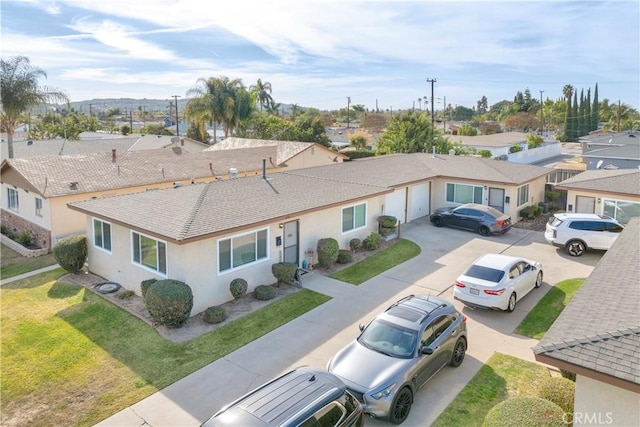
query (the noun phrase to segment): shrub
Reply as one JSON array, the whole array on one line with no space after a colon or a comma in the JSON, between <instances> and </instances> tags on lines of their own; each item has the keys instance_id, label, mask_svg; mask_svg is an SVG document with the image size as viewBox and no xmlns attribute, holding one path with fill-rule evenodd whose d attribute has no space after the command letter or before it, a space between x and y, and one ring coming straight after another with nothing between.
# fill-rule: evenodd
<instances>
[{"instance_id":1,"label":"shrub","mask_svg":"<svg viewBox=\"0 0 640 427\"><path fill-rule=\"evenodd\" d=\"M16 241L25 247L30 247L32 244L32 240L33 240L31 235L28 231L24 230L17 236Z\"/></svg>"},{"instance_id":2,"label":"shrub","mask_svg":"<svg viewBox=\"0 0 640 427\"><path fill-rule=\"evenodd\" d=\"M340 264L346 264L351 262L352 260L352 252L349 250L345 250L341 249L339 252L337 259L337 263Z\"/></svg>"},{"instance_id":3,"label":"shrub","mask_svg":"<svg viewBox=\"0 0 640 427\"><path fill-rule=\"evenodd\" d=\"M572 372L562 369L561 370L561 376L574 382L575 382L576 378L576 374Z\"/></svg>"},{"instance_id":4,"label":"shrub","mask_svg":"<svg viewBox=\"0 0 640 427\"><path fill-rule=\"evenodd\" d=\"M87 254L88 250L87 245L87 238L82 235L72 235L59 240L52 249L52 252L56 260L61 267L70 273L77 273L82 269L87 258Z\"/></svg>"},{"instance_id":5,"label":"shrub","mask_svg":"<svg viewBox=\"0 0 640 427\"><path fill-rule=\"evenodd\" d=\"M385 237L390 235L394 233L396 229L396 227L390 227L392 228L386 227L380 227L380 228L379 232L382 237Z\"/></svg>"},{"instance_id":6,"label":"shrub","mask_svg":"<svg viewBox=\"0 0 640 427\"><path fill-rule=\"evenodd\" d=\"M509 148L509 152L512 153L514 153L522 151L522 146L521 146L518 144L514 144Z\"/></svg>"},{"instance_id":7,"label":"shrub","mask_svg":"<svg viewBox=\"0 0 640 427\"><path fill-rule=\"evenodd\" d=\"M492 152L490 150L482 149L484 150L479 150L476 154L484 158L492 158L493 156Z\"/></svg>"},{"instance_id":8,"label":"shrub","mask_svg":"<svg viewBox=\"0 0 640 427\"><path fill-rule=\"evenodd\" d=\"M387 215L382 215L377 218L378 224L379 222L380 227L387 228L395 228L397 223L397 218L393 216Z\"/></svg>"},{"instance_id":9,"label":"shrub","mask_svg":"<svg viewBox=\"0 0 640 427\"><path fill-rule=\"evenodd\" d=\"M151 316L158 323L171 327L180 327L188 320L193 306L193 294L191 288L183 282L170 279L163 279L155 282L147 290L145 298L145 305Z\"/></svg>"},{"instance_id":10,"label":"shrub","mask_svg":"<svg viewBox=\"0 0 640 427\"><path fill-rule=\"evenodd\" d=\"M532 205L528 206L527 206L520 211L520 216L527 219L533 219L538 217L542 214L543 210L542 206Z\"/></svg>"},{"instance_id":11,"label":"shrub","mask_svg":"<svg viewBox=\"0 0 640 427\"><path fill-rule=\"evenodd\" d=\"M135 292L131 290L127 290L123 292L118 294L117 293L117 298L122 300L131 298L132 297L135 295Z\"/></svg>"},{"instance_id":12,"label":"shrub","mask_svg":"<svg viewBox=\"0 0 640 427\"><path fill-rule=\"evenodd\" d=\"M217 306L207 308L204 312L203 319L206 323L213 324L220 323L226 319L226 313L223 307Z\"/></svg>"},{"instance_id":13,"label":"shrub","mask_svg":"<svg viewBox=\"0 0 640 427\"><path fill-rule=\"evenodd\" d=\"M243 297L246 293L248 288L248 284L246 280L241 278L236 278L231 281L230 286L230 291L233 297L237 300Z\"/></svg>"},{"instance_id":14,"label":"shrub","mask_svg":"<svg viewBox=\"0 0 640 427\"><path fill-rule=\"evenodd\" d=\"M294 263L290 263L280 262L272 265L272 274L276 277L278 285L282 283L291 283L292 280L296 272L297 267Z\"/></svg>"},{"instance_id":15,"label":"shrub","mask_svg":"<svg viewBox=\"0 0 640 427\"><path fill-rule=\"evenodd\" d=\"M10 237L12 234L9 228L4 224L0 224L0 233L2 234Z\"/></svg>"},{"instance_id":16,"label":"shrub","mask_svg":"<svg viewBox=\"0 0 640 427\"><path fill-rule=\"evenodd\" d=\"M258 285L254 290L254 297L259 300L269 300L274 298L276 294L276 293L275 289L269 286L262 285Z\"/></svg>"},{"instance_id":17,"label":"shrub","mask_svg":"<svg viewBox=\"0 0 640 427\"><path fill-rule=\"evenodd\" d=\"M541 398L548 400L558 405L566 412L572 413L574 410L575 388L575 383L567 378L561 377L549 377L540 382L536 390L536 395Z\"/></svg>"},{"instance_id":18,"label":"shrub","mask_svg":"<svg viewBox=\"0 0 640 427\"><path fill-rule=\"evenodd\" d=\"M142 281L141 284L141 292L143 299L145 296L147 291L151 285L157 281L157 279L155 278L150 278L152 279L147 279Z\"/></svg>"},{"instance_id":19,"label":"shrub","mask_svg":"<svg viewBox=\"0 0 640 427\"><path fill-rule=\"evenodd\" d=\"M337 240L330 238L319 239L317 246L318 262L321 267L326 268L336 262L339 252L339 246Z\"/></svg>"},{"instance_id":20,"label":"shrub","mask_svg":"<svg viewBox=\"0 0 640 427\"><path fill-rule=\"evenodd\" d=\"M519 395L508 399L499 403L492 408L485 417L482 427L502 427L506 426L531 427L567 427L563 420L564 411L556 404L547 400L537 397Z\"/></svg>"},{"instance_id":21,"label":"shrub","mask_svg":"<svg viewBox=\"0 0 640 427\"><path fill-rule=\"evenodd\" d=\"M379 233L373 232L363 240L363 247L368 250L375 250L379 248L380 244L382 241L382 237Z\"/></svg>"},{"instance_id":22,"label":"shrub","mask_svg":"<svg viewBox=\"0 0 640 427\"><path fill-rule=\"evenodd\" d=\"M357 238L354 238L350 240L349 244L351 251L356 252L362 247L362 242L361 240Z\"/></svg>"}]
</instances>

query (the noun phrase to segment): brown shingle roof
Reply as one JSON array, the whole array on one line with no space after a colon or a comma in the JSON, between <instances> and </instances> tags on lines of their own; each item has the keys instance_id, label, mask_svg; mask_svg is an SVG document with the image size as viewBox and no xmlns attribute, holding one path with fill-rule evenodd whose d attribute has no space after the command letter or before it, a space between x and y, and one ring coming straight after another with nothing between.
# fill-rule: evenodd
<instances>
[{"instance_id":1,"label":"brown shingle roof","mask_svg":"<svg viewBox=\"0 0 640 427\"><path fill-rule=\"evenodd\" d=\"M640 170L634 169L620 169L618 170L591 170L585 171L566 180L556 185L556 188L563 189L575 189L610 192L636 195L640 195Z\"/></svg>"},{"instance_id":2,"label":"brown shingle roof","mask_svg":"<svg viewBox=\"0 0 640 427\"><path fill-rule=\"evenodd\" d=\"M277 147L277 156L274 156L274 160L277 165L281 165L291 158L317 144L308 142L290 141L267 140L246 138L228 137L206 149L205 151L213 151L233 149L273 146Z\"/></svg>"}]
</instances>

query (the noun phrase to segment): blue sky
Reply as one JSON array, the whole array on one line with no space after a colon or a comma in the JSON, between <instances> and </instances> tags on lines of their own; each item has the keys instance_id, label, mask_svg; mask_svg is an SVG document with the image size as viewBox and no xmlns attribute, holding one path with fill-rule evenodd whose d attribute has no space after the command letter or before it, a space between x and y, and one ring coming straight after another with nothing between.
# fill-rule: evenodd
<instances>
[{"instance_id":1,"label":"blue sky","mask_svg":"<svg viewBox=\"0 0 640 427\"><path fill-rule=\"evenodd\" d=\"M640 108L640 4L639 0L589 1L443 1L269 0L67 0L1 0L1 55L4 60L20 54L29 57L33 65L45 70L48 76L41 84L64 90L72 101L119 97L170 99L174 95L185 97L198 78L217 76L240 78L247 87L259 78L272 84L275 102L327 109L346 107L348 97L355 104L394 110L421 106L417 98L431 97L431 86L426 79L435 79L436 110L444 103L472 107L484 94L490 106L528 88L534 97L560 99L565 83L586 91L598 82L600 100L619 101Z\"/></svg>"}]
</instances>

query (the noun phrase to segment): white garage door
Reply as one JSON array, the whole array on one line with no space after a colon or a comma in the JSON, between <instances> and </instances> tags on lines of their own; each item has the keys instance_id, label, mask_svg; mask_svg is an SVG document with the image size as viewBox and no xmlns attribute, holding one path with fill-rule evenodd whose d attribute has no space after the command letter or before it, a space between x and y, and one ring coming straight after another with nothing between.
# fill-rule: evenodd
<instances>
[{"instance_id":1,"label":"white garage door","mask_svg":"<svg viewBox=\"0 0 640 427\"><path fill-rule=\"evenodd\" d=\"M422 184L410 187L409 213L408 216L407 221L412 221L430 214L429 199L429 183Z\"/></svg>"},{"instance_id":2,"label":"white garage door","mask_svg":"<svg viewBox=\"0 0 640 427\"><path fill-rule=\"evenodd\" d=\"M406 196L406 188L402 188L396 190L392 193L385 195L385 201L384 214L393 216L403 223L405 222Z\"/></svg>"}]
</instances>

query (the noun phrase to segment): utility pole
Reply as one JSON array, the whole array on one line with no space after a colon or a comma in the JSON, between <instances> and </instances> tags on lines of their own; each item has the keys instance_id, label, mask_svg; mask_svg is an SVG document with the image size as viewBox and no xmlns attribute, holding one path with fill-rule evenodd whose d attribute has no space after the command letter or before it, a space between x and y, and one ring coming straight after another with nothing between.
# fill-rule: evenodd
<instances>
[{"instance_id":1,"label":"utility pole","mask_svg":"<svg viewBox=\"0 0 640 427\"><path fill-rule=\"evenodd\" d=\"M349 130L350 124L350 97L347 97L348 104L347 105L347 131Z\"/></svg>"},{"instance_id":2,"label":"utility pole","mask_svg":"<svg viewBox=\"0 0 640 427\"><path fill-rule=\"evenodd\" d=\"M431 102L432 128L434 128L434 123L435 125L434 118L435 120L434 109L434 83L438 80L434 79L427 79L426 81L431 83Z\"/></svg>"},{"instance_id":3,"label":"utility pole","mask_svg":"<svg viewBox=\"0 0 640 427\"><path fill-rule=\"evenodd\" d=\"M132 135L133 131L133 123L132 114L132 110L130 110L129 113L130 128L130 132Z\"/></svg>"},{"instance_id":4,"label":"utility pole","mask_svg":"<svg viewBox=\"0 0 640 427\"><path fill-rule=\"evenodd\" d=\"M443 131L446 135L446 113L447 107L446 100L446 96L442 97L444 98L443 120Z\"/></svg>"},{"instance_id":5,"label":"utility pole","mask_svg":"<svg viewBox=\"0 0 640 427\"><path fill-rule=\"evenodd\" d=\"M177 98L181 97L178 95L173 95L173 96L175 100L176 118L176 136L180 137L179 136L179 123L178 106L178 102Z\"/></svg>"},{"instance_id":6,"label":"utility pole","mask_svg":"<svg viewBox=\"0 0 640 427\"><path fill-rule=\"evenodd\" d=\"M544 135L544 121L543 106L543 102L542 95L544 91L542 90L540 90L540 103L541 121L541 135Z\"/></svg>"}]
</instances>

